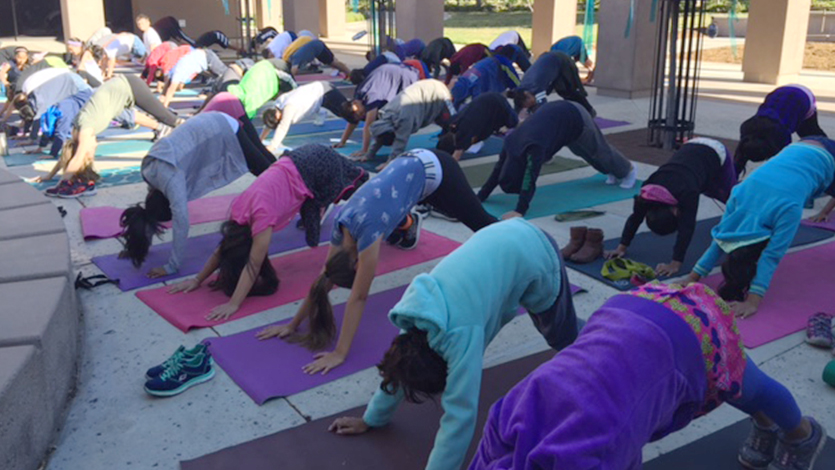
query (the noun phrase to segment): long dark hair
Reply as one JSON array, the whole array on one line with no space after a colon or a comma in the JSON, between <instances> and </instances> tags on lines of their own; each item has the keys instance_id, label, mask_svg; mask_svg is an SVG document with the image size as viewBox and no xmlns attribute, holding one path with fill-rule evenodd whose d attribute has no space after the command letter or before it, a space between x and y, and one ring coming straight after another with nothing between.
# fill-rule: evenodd
<instances>
[{"instance_id":1,"label":"long dark hair","mask_svg":"<svg viewBox=\"0 0 835 470\"><path fill-rule=\"evenodd\" d=\"M427 399L431 399L436 395L441 393L445 390L448 365L441 355L429 346L427 332L416 328L411 328L404 333L397 336L377 367L382 378L380 389L389 394L394 394L399 390L403 391L405 399L412 403L420 403Z\"/></svg>"},{"instance_id":2,"label":"long dark hair","mask_svg":"<svg viewBox=\"0 0 835 470\"><path fill-rule=\"evenodd\" d=\"M274 268L267 257L262 262L257 276L253 271L253 261L250 257L250 251L254 242L250 225L242 225L230 220L223 223L221 229L222 239L219 246L219 258L218 275L216 279L210 283L210 289L223 291L225 295L231 297L235 290L244 269L250 270L255 280L247 296L264 296L274 294L278 289L280 281Z\"/></svg>"},{"instance_id":3,"label":"long dark hair","mask_svg":"<svg viewBox=\"0 0 835 470\"><path fill-rule=\"evenodd\" d=\"M734 155L734 163L738 175L744 174L748 161L761 162L769 159L781 151L783 147L791 143L791 138L781 124L775 120L764 116L755 116L742 123L740 127L740 140Z\"/></svg>"},{"instance_id":4,"label":"long dark hair","mask_svg":"<svg viewBox=\"0 0 835 470\"><path fill-rule=\"evenodd\" d=\"M757 264L762 253L768 244L769 240L765 240L758 243L738 248L730 253L725 261L722 265L723 280L719 287L718 292L721 298L727 301L744 301L752 281L756 275L757 271Z\"/></svg>"},{"instance_id":5,"label":"long dark hair","mask_svg":"<svg viewBox=\"0 0 835 470\"><path fill-rule=\"evenodd\" d=\"M291 338L292 342L297 342L312 350L322 350L331 344L336 336L336 328L332 306L329 299L328 294L332 284L346 288L352 288L356 273L354 263L348 250L340 248L335 253L326 263L324 272L318 277L310 288L309 295L311 302L308 319L309 330L307 334Z\"/></svg>"},{"instance_id":6,"label":"long dark hair","mask_svg":"<svg viewBox=\"0 0 835 470\"><path fill-rule=\"evenodd\" d=\"M658 203L650 201L643 201L647 205L646 220L648 228L654 233L661 236L669 235L677 231L679 221L678 217L673 210L673 206L666 204Z\"/></svg>"},{"instance_id":7,"label":"long dark hair","mask_svg":"<svg viewBox=\"0 0 835 470\"><path fill-rule=\"evenodd\" d=\"M265 126L270 129L276 129L279 124L279 120L277 115L278 111L274 106L265 110L262 115L262 120Z\"/></svg>"},{"instance_id":8,"label":"long dark hair","mask_svg":"<svg viewBox=\"0 0 835 470\"><path fill-rule=\"evenodd\" d=\"M120 225L123 229L121 236L124 240L124 249L120 255L129 258L135 267L139 267L145 261L151 245L153 236L160 235L163 231L162 222L170 221L172 217L170 203L163 193L156 189L151 189L146 197L145 206L138 204L128 208L121 214Z\"/></svg>"}]
</instances>

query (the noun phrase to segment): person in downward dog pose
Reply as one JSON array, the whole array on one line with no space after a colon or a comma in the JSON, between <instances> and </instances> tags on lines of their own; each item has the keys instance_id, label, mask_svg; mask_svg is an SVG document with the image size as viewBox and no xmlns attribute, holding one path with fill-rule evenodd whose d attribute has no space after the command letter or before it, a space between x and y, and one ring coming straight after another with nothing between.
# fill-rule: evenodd
<instances>
[{"instance_id":1,"label":"person in downward dog pose","mask_svg":"<svg viewBox=\"0 0 835 470\"><path fill-rule=\"evenodd\" d=\"M571 57L577 63L583 64L589 71L584 83L588 84L592 81L594 73L594 62L590 59L588 51L581 36L569 36L561 39L552 45L550 49L551 52L561 52Z\"/></svg>"},{"instance_id":2,"label":"person in downward dog pose","mask_svg":"<svg viewBox=\"0 0 835 470\"><path fill-rule=\"evenodd\" d=\"M132 33L120 33L101 38L96 44L104 49L107 59L106 69L103 74L106 81L113 77L117 60L143 59L151 51L147 51L141 39Z\"/></svg>"},{"instance_id":3,"label":"person in downward dog pose","mask_svg":"<svg viewBox=\"0 0 835 470\"><path fill-rule=\"evenodd\" d=\"M293 74L297 73L299 69L303 69L316 59L324 65L329 66L336 69L347 77L351 71L344 63L334 57L333 53L324 42L318 39L313 39L305 36L299 38L290 45L284 53L282 59L291 64ZM304 42L296 47L295 47L300 42Z\"/></svg>"},{"instance_id":4,"label":"person in downward dog pose","mask_svg":"<svg viewBox=\"0 0 835 470\"><path fill-rule=\"evenodd\" d=\"M517 112L527 109L531 112L535 111L536 107L546 102L548 94L555 92L564 99L576 102L582 105L592 117L596 117L596 112L587 99L587 94L579 77L579 73L573 60L567 55L561 52L546 52L540 56L523 77L517 89L512 92L512 96Z\"/></svg>"},{"instance_id":5,"label":"person in downward dog pose","mask_svg":"<svg viewBox=\"0 0 835 470\"><path fill-rule=\"evenodd\" d=\"M223 63L214 51L206 48L198 48L193 50L179 60L170 73L170 79L168 86L162 101L167 108L177 91L181 90L184 86L192 81L196 76L204 73L208 73L215 78L223 76L231 67L239 76L243 76L243 70L236 64L227 65Z\"/></svg>"},{"instance_id":6,"label":"person in downward dog pose","mask_svg":"<svg viewBox=\"0 0 835 470\"><path fill-rule=\"evenodd\" d=\"M483 93L490 92L503 92L509 89L513 90L521 83L511 61L503 56L498 55L483 59L476 63L459 78L452 87L453 102L456 108L460 108L468 98L474 98Z\"/></svg>"},{"instance_id":7,"label":"person in downward dog pose","mask_svg":"<svg viewBox=\"0 0 835 470\"><path fill-rule=\"evenodd\" d=\"M823 427L812 418L803 416L793 396L785 387L763 373L745 353L731 308L708 287L700 284L668 285L653 282L630 292L614 296L592 315L575 342L530 374L491 407L482 437L470 469L587 468L640 469L644 445L685 427L690 421L717 408L723 401L751 416L752 430L739 451L738 460L745 468L777 470L811 470L828 437Z\"/></svg>"},{"instance_id":8,"label":"person in downward dog pose","mask_svg":"<svg viewBox=\"0 0 835 470\"><path fill-rule=\"evenodd\" d=\"M421 61L425 63L432 71L432 78L439 79L442 67L446 73L449 69L445 64L456 52L455 47L451 40L445 37L433 39L425 48L420 55Z\"/></svg>"},{"instance_id":9,"label":"person in downward dog pose","mask_svg":"<svg viewBox=\"0 0 835 470\"><path fill-rule=\"evenodd\" d=\"M362 418L343 417L335 420L329 429L341 435L358 434L387 425L401 401L418 402L438 395L444 411L426 469L460 469L475 430L484 351L504 326L518 316L520 305L526 309L535 326L553 349L562 350L576 338L578 329L568 277L556 243L546 232L525 220L514 219L491 225L477 232L460 247L441 261L430 273L418 275L388 315L390 320L400 331L378 366L382 380Z\"/></svg>"},{"instance_id":10,"label":"person in downward dog pose","mask_svg":"<svg viewBox=\"0 0 835 470\"><path fill-rule=\"evenodd\" d=\"M800 142L789 145L737 185L732 192L721 220L711 231L713 240L688 277L688 281L695 282L708 275L723 254L728 256L722 266L723 281L718 290L723 299L730 301L737 315L744 318L756 313L780 261L790 246L799 227L805 201L825 193L835 197L835 142L824 137L809 137Z\"/></svg>"},{"instance_id":11,"label":"person in downward dog pose","mask_svg":"<svg viewBox=\"0 0 835 470\"><path fill-rule=\"evenodd\" d=\"M279 59L265 59L259 61L244 74L239 83L228 87L227 91L238 98L243 105L249 119L253 119L261 107L269 101L274 99L283 93L288 92L299 87L291 74L289 64Z\"/></svg>"},{"instance_id":12,"label":"person in downward dog pose","mask_svg":"<svg viewBox=\"0 0 835 470\"><path fill-rule=\"evenodd\" d=\"M275 133L268 148L273 152L283 145L283 141L293 124L297 124L307 119L316 118L326 109L339 118L347 101L344 95L329 82L317 81L300 86L294 90L279 96L275 103L275 107L265 110L262 117L265 127L260 138L265 139L271 130L275 129Z\"/></svg>"},{"instance_id":13,"label":"person in downward dog pose","mask_svg":"<svg viewBox=\"0 0 835 470\"><path fill-rule=\"evenodd\" d=\"M475 232L496 221L477 201L458 163L444 152L416 149L401 156L353 194L337 216L325 265L293 319L287 324L270 327L258 333L259 338L281 337L296 341L313 350L321 350L329 347L337 333L328 293L335 286L351 289L337 343L333 351L316 353L315 361L303 367L306 373L325 373L343 363L348 355L362 316L379 259L383 241L403 249L414 249L419 241L421 218L413 209L419 202L424 201L455 217ZM309 322L309 331L302 335L295 334L304 320Z\"/></svg>"},{"instance_id":14,"label":"person in downward dog pose","mask_svg":"<svg viewBox=\"0 0 835 470\"><path fill-rule=\"evenodd\" d=\"M726 147L719 141L707 138L695 138L684 144L670 159L644 181L640 194L635 199L633 212L626 221L619 246L614 250L606 254L607 258L627 256L627 249L644 219L652 232L662 236L678 231L670 263L661 263L655 268L658 275L671 276L679 272L695 229L700 198L702 194L723 203L727 202L733 187L738 181L733 161ZM582 233L572 234L572 242L582 239Z\"/></svg>"},{"instance_id":15,"label":"person in downward dog pose","mask_svg":"<svg viewBox=\"0 0 835 470\"><path fill-rule=\"evenodd\" d=\"M503 129L513 129L519 124L518 117L506 98L499 93L492 92L479 95L453 117L446 132L439 138L438 149L451 153L456 160L460 160L466 150L475 147L471 152L476 153L482 148L480 144L492 135L498 133Z\"/></svg>"},{"instance_id":16,"label":"person in downward dog pose","mask_svg":"<svg viewBox=\"0 0 835 470\"><path fill-rule=\"evenodd\" d=\"M210 284L210 288L223 291L231 300L215 308L206 316L210 320L223 320L233 315L248 296L274 294L279 287L279 279L267 256L272 235L286 226L300 212L308 246L315 247L320 244L320 223L323 212L331 204L347 198L368 179L368 174L332 149L323 145L309 144L288 152L259 176L231 205L229 220L220 228L224 238L197 276L172 287L168 293L195 291L213 272L218 271L218 278Z\"/></svg>"},{"instance_id":17,"label":"person in downward dog pose","mask_svg":"<svg viewBox=\"0 0 835 470\"><path fill-rule=\"evenodd\" d=\"M637 176L636 168L615 147L610 146L591 116L583 106L571 101L556 101L545 104L506 138L499 158L488 180L480 190L477 197L484 202L498 185L505 193L520 194L515 211L508 212L503 218L523 216L527 211L536 190L536 181L543 164L554 156L565 145L601 173L609 175L608 184L620 183L620 188L629 189L634 186Z\"/></svg>"},{"instance_id":18,"label":"person in downward dog pose","mask_svg":"<svg viewBox=\"0 0 835 470\"><path fill-rule=\"evenodd\" d=\"M138 204L125 210L120 218L125 246L121 256L129 259L135 267L141 267L151 246L153 236L162 233L162 222L173 221L173 247L169 261L165 266L153 268L147 273L148 277L155 278L177 273L184 257L188 241L189 223L188 202L199 198L214 190L230 184L248 171L257 176L264 172L275 161L275 157L265 149L260 142L252 142L237 120L223 113L215 112L205 112L192 117L168 136L154 144L142 161L141 172L149 190L143 206Z\"/></svg>"}]
</instances>

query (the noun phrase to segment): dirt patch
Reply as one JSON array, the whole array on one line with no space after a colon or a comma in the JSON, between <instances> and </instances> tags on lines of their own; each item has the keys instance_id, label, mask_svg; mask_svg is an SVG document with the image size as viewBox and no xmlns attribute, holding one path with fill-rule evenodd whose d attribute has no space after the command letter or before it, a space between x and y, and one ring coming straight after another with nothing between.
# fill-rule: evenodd
<instances>
[{"instance_id":1,"label":"dirt patch","mask_svg":"<svg viewBox=\"0 0 835 470\"><path fill-rule=\"evenodd\" d=\"M830 71L835 71L835 43L810 43L806 43L804 57L803 68L808 69ZM741 64L744 56L744 45L738 45L735 56L731 47L703 50L703 61L710 62L730 63Z\"/></svg>"}]
</instances>

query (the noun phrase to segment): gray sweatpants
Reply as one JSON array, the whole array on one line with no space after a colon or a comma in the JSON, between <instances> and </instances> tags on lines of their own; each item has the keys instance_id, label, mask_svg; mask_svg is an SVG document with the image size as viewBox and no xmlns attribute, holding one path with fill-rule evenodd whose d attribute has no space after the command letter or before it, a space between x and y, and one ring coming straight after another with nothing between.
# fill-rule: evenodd
<instances>
[{"instance_id":1,"label":"gray sweatpants","mask_svg":"<svg viewBox=\"0 0 835 470\"><path fill-rule=\"evenodd\" d=\"M567 146L571 151L582 158L597 171L603 174L612 175L619 179L626 177L630 171L632 166L631 162L627 159L615 148L608 143L601 131L588 111L581 105L572 101L568 102L575 106L582 116L583 124L583 129L579 137Z\"/></svg>"}]
</instances>

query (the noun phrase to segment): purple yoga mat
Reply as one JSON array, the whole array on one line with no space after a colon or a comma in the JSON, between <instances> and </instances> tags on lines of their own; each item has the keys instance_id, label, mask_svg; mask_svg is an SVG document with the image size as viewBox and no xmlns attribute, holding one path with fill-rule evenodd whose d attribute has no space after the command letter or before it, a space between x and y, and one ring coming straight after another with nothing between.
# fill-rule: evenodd
<instances>
[{"instance_id":1,"label":"purple yoga mat","mask_svg":"<svg viewBox=\"0 0 835 470\"><path fill-rule=\"evenodd\" d=\"M604 129L622 126L631 124L629 122L625 121L612 120L600 117L597 117L594 119L600 129Z\"/></svg>"},{"instance_id":2,"label":"purple yoga mat","mask_svg":"<svg viewBox=\"0 0 835 470\"><path fill-rule=\"evenodd\" d=\"M272 398L290 396L374 366L378 363L391 344L392 339L398 334L398 330L388 319L387 314L401 298L407 285L369 296L361 323L353 342L350 354L345 363L325 375L309 375L302 372L302 367L313 361L312 352L296 344L292 344L280 339L259 340L254 336L268 325L233 335L205 340L217 364L259 405ZM334 313L338 332L343 318L345 303L334 307ZM583 290L572 285L572 293ZM274 324L288 323L288 319ZM520 314L526 313L520 309Z\"/></svg>"},{"instance_id":3,"label":"purple yoga mat","mask_svg":"<svg viewBox=\"0 0 835 470\"><path fill-rule=\"evenodd\" d=\"M96 257L92 260L108 278L121 280L118 285L122 292L198 273L201 269L221 240L221 234L213 233L189 238L185 256L181 263L180 271L176 274L155 279L151 279L146 276L147 271L154 267L165 265L169 260L172 244L168 243L159 244L152 246L145 262L139 269L135 268L128 259L119 259L118 254ZM273 235L268 254L272 255L307 246L305 239L305 232L296 228L297 216L288 226ZM323 223L321 228L320 243L330 238L336 211L332 211Z\"/></svg>"},{"instance_id":4,"label":"purple yoga mat","mask_svg":"<svg viewBox=\"0 0 835 470\"><path fill-rule=\"evenodd\" d=\"M119 224L119 220L124 209L110 206L83 208L80 214L82 233L85 239L100 239L116 237L122 233L122 229ZM193 225L223 220L227 217L230 205L238 193L198 199L188 203L189 215L189 223ZM165 227L170 227L171 223L165 223Z\"/></svg>"},{"instance_id":5,"label":"purple yoga mat","mask_svg":"<svg viewBox=\"0 0 835 470\"><path fill-rule=\"evenodd\" d=\"M803 220L802 225L814 227L835 232L835 217L830 217L824 222L816 223L818 222L812 222L808 220Z\"/></svg>"}]
</instances>

